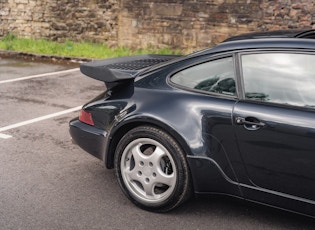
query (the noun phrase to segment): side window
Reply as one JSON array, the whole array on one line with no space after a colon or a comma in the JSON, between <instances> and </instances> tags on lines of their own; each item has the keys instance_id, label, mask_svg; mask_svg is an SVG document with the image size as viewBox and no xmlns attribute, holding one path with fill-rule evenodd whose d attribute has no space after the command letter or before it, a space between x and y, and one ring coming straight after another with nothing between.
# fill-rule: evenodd
<instances>
[{"instance_id":1,"label":"side window","mask_svg":"<svg viewBox=\"0 0 315 230\"><path fill-rule=\"evenodd\" d=\"M251 100L262 101L304 107L310 107L315 108L315 95L314 91L315 87L315 55L298 53L285 53L273 52L271 53L242 55L241 59L242 63L243 78L244 82L245 98Z\"/></svg>"},{"instance_id":2,"label":"side window","mask_svg":"<svg viewBox=\"0 0 315 230\"><path fill-rule=\"evenodd\" d=\"M224 58L212 61L197 65L191 67L181 71L172 76L171 81L176 84L182 86L193 89L223 94L226 95L235 95L236 93L235 81L233 60L231 56L228 58Z\"/></svg>"}]
</instances>

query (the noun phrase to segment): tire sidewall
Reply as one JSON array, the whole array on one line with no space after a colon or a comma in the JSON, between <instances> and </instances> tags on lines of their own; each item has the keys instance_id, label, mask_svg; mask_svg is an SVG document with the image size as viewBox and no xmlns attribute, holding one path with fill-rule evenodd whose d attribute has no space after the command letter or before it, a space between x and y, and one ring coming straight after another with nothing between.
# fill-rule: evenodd
<instances>
[{"instance_id":1,"label":"tire sidewall","mask_svg":"<svg viewBox=\"0 0 315 230\"><path fill-rule=\"evenodd\" d=\"M138 206L144 209L152 211L164 212L174 208L179 204L182 198L184 188L189 176L187 170L183 167L183 163L186 164L186 162L183 162L184 158L184 154L179 146L171 136L157 128L146 126L138 127L131 130L125 134L118 144L115 154L115 173L118 180L120 186L124 194L134 203ZM169 197L164 200L160 202L151 203L143 201L138 198L129 191L122 177L121 168L121 162L123 153L128 144L135 140L140 138L149 138L160 143L167 149L174 161L177 178L174 190Z\"/></svg>"}]
</instances>

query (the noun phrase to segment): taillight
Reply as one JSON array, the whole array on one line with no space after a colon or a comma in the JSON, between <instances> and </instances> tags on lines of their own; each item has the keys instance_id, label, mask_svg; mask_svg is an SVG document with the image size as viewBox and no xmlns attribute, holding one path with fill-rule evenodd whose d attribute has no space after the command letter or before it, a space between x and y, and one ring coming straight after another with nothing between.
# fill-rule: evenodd
<instances>
[{"instance_id":1,"label":"taillight","mask_svg":"<svg viewBox=\"0 0 315 230\"><path fill-rule=\"evenodd\" d=\"M94 126L94 123L91 113L88 112L82 109L81 110L79 116L79 120L84 123Z\"/></svg>"}]
</instances>

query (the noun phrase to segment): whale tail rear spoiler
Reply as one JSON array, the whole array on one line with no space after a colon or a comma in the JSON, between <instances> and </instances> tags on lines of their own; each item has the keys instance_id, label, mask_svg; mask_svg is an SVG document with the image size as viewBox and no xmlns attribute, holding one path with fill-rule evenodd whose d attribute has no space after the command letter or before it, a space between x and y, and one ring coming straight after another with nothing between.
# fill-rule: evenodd
<instances>
[{"instance_id":1,"label":"whale tail rear spoiler","mask_svg":"<svg viewBox=\"0 0 315 230\"><path fill-rule=\"evenodd\" d=\"M134 79L138 75L146 69L154 65L168 61L180 56L176 55L165 55L149 54L147 55L142 55L122 57L116 58L106 59L84 63L80 65L80 69L82 73L94 79L98 80L103 81L108 89L113 87L123 82Z\"/></svg>"}]
</instances>

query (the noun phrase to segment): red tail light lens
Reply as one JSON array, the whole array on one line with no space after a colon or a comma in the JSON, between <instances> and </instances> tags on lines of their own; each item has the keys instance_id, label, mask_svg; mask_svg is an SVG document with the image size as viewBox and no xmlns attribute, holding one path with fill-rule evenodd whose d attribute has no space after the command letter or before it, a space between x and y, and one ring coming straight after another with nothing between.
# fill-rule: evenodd
<instances>
[{"instance_id":1,"label":"red tail light lens","mask_svg":"<svg viewBox=\"0 0 315 230\"><path fill-rule=\"evenodd\" d=\"M82 109L80 112L79 116L79 120L84 123L94 126L94 123L91 113L88 112Z\"/></svg>"}]
</instances>

